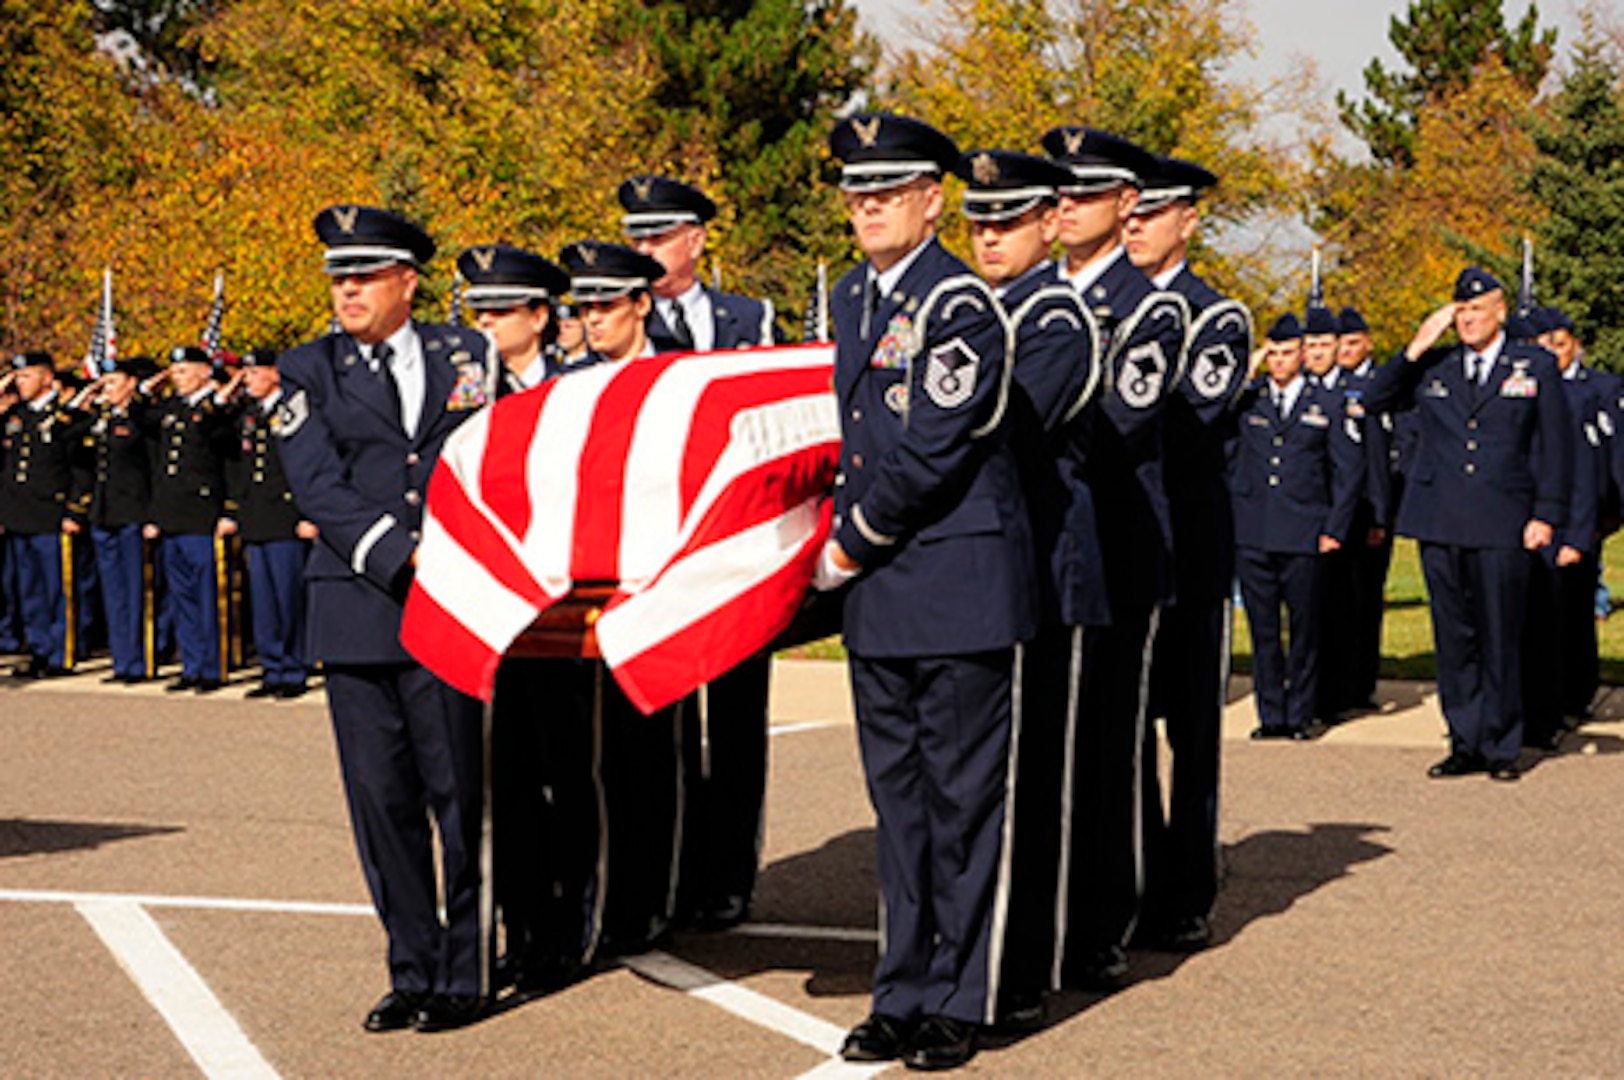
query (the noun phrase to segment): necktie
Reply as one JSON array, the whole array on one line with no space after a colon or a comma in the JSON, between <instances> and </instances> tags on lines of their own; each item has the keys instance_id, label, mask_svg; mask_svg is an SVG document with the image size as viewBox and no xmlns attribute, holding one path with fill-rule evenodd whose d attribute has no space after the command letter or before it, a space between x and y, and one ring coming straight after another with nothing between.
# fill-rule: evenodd
<instances>
[{"instance_id":1,"label":"necktie","mask_svg":"<svg viewBox=\"0 0 1624 1080\"><path fill-rule=\"evenodd\" d=\"M1274 406L1278 414L1284 416L1284 395L1282 390L1277 385L1272 392Z\"/></svg>"},{"instance_id":2,"label":"necktie","mask_svg":"<svg viewBox=\"0 0 1624 1080\"><path fill-rule=\"evenodd\" d=\"M680 301L673 301L671 305L671 315L670 324L674 339L681 348L692 348L694 343L690 327L687 321L683 305Z\"/></svg>"},{"instance_id":3,"label":"necktie","mask_svg":"<svg viewBox=\"0 0 1624 1080\"><path fill-rule=\"evenodd\" d=\"M869 282L869 286L865 291L861 335L865 340L871 337L875 317L882 298L879 282L876 278Z\"/></svg>"},{"instance_id":4,"label":"necktie","mask_svg":"<svg viewBox=\"0 0 1624 1080\"><path fill-rule=\"evenodd\" d=\"M372 351L372 361L375 371L383 386L388 400L392 403L396 417L401 420L402 427L405 427L402 404L398 385L392 367L393 349L386 341L374 347Z\"/></svg>"}]
</instances>

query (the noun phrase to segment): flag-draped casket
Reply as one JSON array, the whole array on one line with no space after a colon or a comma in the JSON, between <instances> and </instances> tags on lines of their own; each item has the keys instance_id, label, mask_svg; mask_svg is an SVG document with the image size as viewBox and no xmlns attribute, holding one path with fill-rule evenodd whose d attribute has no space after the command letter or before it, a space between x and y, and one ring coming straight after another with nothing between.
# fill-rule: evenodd
<instances>
[{"instance_id":1,"label":"flag-draped casket","mask_svg":"<svg viewBox=\"0 0 1624 1080\"><path fill-rule=\"evenodd\" d=\"M402 627L402 644L442 679L468 693L489 699L499 659L538 616L582 583L609 582L613 589L594 626L598 651L629 698L647 713L677 700L766 646L788 626L801 604L829 527L831 488L838 463L839 421L832 389L833 347L812 345L654 357L587 368L498 402L448 439L429 488L416 572Z\"/></svg>"}]
</instances>

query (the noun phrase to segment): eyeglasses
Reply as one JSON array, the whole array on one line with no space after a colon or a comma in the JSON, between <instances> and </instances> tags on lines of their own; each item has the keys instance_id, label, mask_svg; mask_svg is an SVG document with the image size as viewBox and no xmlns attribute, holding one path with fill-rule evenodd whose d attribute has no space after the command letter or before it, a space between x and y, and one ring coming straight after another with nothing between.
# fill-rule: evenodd
<instances>
[{"instance_id":1,"label":"eyeglasses","mask_svg":"<svg viewBox=\"0 0 1624 1080\"><path fill-rule=\"evenodd\" d=\"M906 183L874 190L854 191L842 191L842 197L848 210L856 210L870 203L881 209L892 209L907 201L909 197L924 190L924 183L916 179Z\"/></svg>"}]
</instances>

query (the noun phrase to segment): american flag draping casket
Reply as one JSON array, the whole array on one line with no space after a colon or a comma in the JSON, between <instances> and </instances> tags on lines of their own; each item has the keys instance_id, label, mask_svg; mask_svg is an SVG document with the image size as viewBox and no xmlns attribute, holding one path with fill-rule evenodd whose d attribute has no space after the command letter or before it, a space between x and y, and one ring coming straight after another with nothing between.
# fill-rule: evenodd
<instances>
[{"instance_id":1,"label":"american flag draping casket","mask_svg":"<svg viewBox=\"0 0 1624 1080\"><path fill-rule=\"evenodd\" d=\"M489 700L500 658L540 613L566 597L577 583L610 582L617 586L594 626L599 652L629 699L647 713L675 701L765 647L789 624L802 602L831 522L830 492L838 464L839 421L832 390L833 346L811 345L652 357L625 364L600 364L500 401L448 438L430 484L416 570L402 625L401 642L424 665L461 691Z\"/></svg>"}]
</instances>

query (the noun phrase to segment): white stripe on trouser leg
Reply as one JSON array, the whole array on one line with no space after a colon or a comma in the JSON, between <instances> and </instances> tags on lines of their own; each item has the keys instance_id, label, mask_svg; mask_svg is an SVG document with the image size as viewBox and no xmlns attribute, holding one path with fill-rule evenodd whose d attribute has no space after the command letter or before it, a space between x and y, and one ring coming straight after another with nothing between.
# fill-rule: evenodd
<instances>
[{"instance_id":1,"label":"white stripe on trouser leg","mask_svg":"<svg viewBox=\"0 0 1624 1080\"><path fill-rule=\"evenodd\" d=\"M1222 719L1224 710L1227 705L1227 697L1232 668L1234 604L1231 596L1223 599L1218 700L1219 731L1214 732L1216 758L1213 779L1213 821L1218 822L1221 805L1222 746ZM1212 854L1215 882L1221 878L1221 846L1214 829Z\"/></svg>"},{"instance_id":2,"label":"white stripe on trouser leg","mask_svg":"<svg viewBox=\"0 0 1624 1080\"><path fill-rule=\"evenodd\" d=\"M1142 651L1138 699L1136 710L1131 794L1132 800L1132 835L1135 875L1135 894L1138 902L1120 943L1125 948L1137 926L1140 906L1145 896L1145 874L1143 802L1143 758L1150 677L1155 640L1158 632L1161 609L1159 605L1152 609Z\"/></svg>"},{"instance_id":3,"label":"white stripe on trouser leg","mask_svg":"<svg viewBox=\"0 0 1624 1080\"><path fill-rule=\"evenodd\" d=\"M479 939L479 992L482 997L492 997L492 975L493 958L491 954L495 931L495 902L493 872L493 835L492 735L495 696L494 687L491 698L481 706L482 769L481 819L478 856L480 877L477 914Z\"/></svg>"},{"instance_id":4,"label":"white stripe on trouser leg","mask_svg":"<svg viewBox=\"0 0 1624 1080\"><path fill-rule=\"evenodd\" d=\"M278 1076L195 970L141 906L126 901L85 901L74 905L161 1016L206 1078L274 1079Z\"/></svg>"},{"instance_id":5,"label":"white stripe on trouser leg","mask_svg":"<svg viewBox=\"0 0 1624 1080\"><path fill-rule=\"evenodd\" d=\"M1001 969L1011 889L1013 841L1022 713L1022 690L1024 647L1016 643L1012 660L1010 706L1011 714L1007 758L1006 788L997 881L996 879L988 954L987 995L984 1020L989 1026L997 1021L997 1004L1001 978Z\"/></svg>"},{"instance_id":6,"label":"white stripe on trouser leg","mask_svg":"<svg viewBox=\"0 0 1624 1080\"><path fill-rule=\"evenodd\" d=\"M665 920L669 923L675 918L683 836L683 822L686 800L683 736L683 712L686 702L685 698L675 706L672 719L672 736L675 761L674 766L676 787L671 855L668 871L667 892L664 909Z\"/></svg>"},{"instance_id":7,"label":"white stripe on trouser leg","mask_svg":"<svg viewBox=\"0 0 1624 1080\"><path fill-rule=\"evenodd\" d=\"M1069 884L1072 838L1073 791L1084 627L1077 626L1072 629L1060 796L1060 840L1055 912L1055 929L1050 990L1059 990L1061 981L1068 924Z\"/></svg>"},{"instance_id":8,"label":"white stripe on trouser leg","mask_svg":"<svg viewBox=\"0 0 1624 1080\"><path fill-rule=\"evenodd\" d=\"M607 817L607 798L602 776L603 740L603 675L605 668L600 661L592 661L593 684L590 717L592 740L592 778L597 808L598 832L598 846L592 907L582 963L592 963L601 937L609 873L608 862L610 839Z\"/></svg>"}]
</instances>

